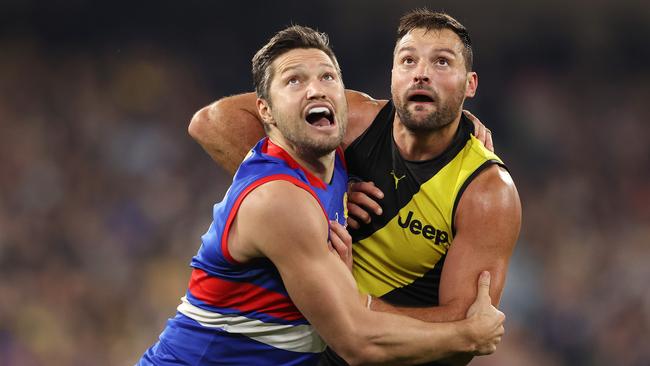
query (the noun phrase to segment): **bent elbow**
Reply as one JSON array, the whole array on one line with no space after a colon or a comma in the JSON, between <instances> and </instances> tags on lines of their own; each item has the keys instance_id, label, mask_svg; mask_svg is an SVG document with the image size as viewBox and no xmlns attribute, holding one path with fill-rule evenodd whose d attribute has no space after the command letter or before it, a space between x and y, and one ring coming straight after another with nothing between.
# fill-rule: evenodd
<instances>
[{"instance_id":1,"label":"bent elbow","mask_svg":"<svg viewBox=\"0 0 650 366\"><path fill-rule=\"evenodd\" d=\"M201 141L205 127L204 127L208 120L209 110L210 106L206 106L195 113L192 117L188 126L188 134L195 140L199 142Z\"/></svg>"}]
</instances>

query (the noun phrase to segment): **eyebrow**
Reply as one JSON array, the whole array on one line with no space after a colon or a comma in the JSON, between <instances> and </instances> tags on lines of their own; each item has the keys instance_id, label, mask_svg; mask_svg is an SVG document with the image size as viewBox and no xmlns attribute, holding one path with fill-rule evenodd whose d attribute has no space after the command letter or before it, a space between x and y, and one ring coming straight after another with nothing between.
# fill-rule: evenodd
<instances>
[{"instance_id":1,"label":"eyebrow","mask_svg":"<svg viewBox=\"0 0 650 366\"><path fill-rule=\"evenodd\" d=\"M306 68L302 65L304 64L297 64L287 67L279 72L281 73L279 74L284 74L290 71L297 69ZM335 69L335 67L328 63L322 62L317 65L328 68L336 70Z\"/></svg>"},{"instance_id":2,"label":"eyebrow","mask_svg":"<svg viewBox=\"0 0 650 366\"><path fill-rule=\"evenodd\" d=\"M445 48L438 48L434 49L434 51L439 52L446 52L456 55L457 53L452 49L444 47ZM402 47L397 50L396 54L405 51L415 51L416 49L415 47L411 46L404 46L406 47Z\"/></svg>"}]
</instances>

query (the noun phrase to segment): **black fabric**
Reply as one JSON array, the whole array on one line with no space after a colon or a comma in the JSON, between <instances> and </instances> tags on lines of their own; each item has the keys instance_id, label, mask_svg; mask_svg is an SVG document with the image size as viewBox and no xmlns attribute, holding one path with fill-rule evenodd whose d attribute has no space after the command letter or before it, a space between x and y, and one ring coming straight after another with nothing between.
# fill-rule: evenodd
<instances>
[{"instance_id":1,"label":"black fabric","mask_svg":"<svg viewBox=\"0 0 650 366\"><path fill-rule=\"evenodd\" d=\"M473 131L473 124L463 115L457 131L449 147L441 154L433 159L422 161L409 161L402 158L397 147L394 142L392 127L395 114L395 109L392 101L388 101L367 130L352 143L346 150L345 155L349 173L355 179L374 182L377 187L384 193L384 197L380 202L383 212L380 216L370 213L372 222L368 225L363 225L358 229L349 229L354 243L366 238L385 226L390 220L398 214L400 208L406 205L419 190L421 185L430 179L454 158L465 146ZM398 183L399 189L395 189L395 179L391 172L398 177L405 176Z\"/></svg>"}]
</instances>

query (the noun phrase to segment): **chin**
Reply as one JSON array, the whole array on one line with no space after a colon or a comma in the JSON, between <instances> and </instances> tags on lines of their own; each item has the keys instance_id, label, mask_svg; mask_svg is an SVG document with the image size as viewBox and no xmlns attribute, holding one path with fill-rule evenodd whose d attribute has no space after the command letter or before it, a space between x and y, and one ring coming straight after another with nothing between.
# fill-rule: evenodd
<instances>
[{"instance_id":1,"label":"chin","mask_svg":"<svg viewBox=\"0 0 650 366\"><path fill-rule=\"evenodd\" d=\"M321 139L317 141L311 140L304 143L300 145L301 150L315 156L324 156L329 154L333 152L341 143L341 138L332 138L330 139Z\"/></svg>"}]
</instances>

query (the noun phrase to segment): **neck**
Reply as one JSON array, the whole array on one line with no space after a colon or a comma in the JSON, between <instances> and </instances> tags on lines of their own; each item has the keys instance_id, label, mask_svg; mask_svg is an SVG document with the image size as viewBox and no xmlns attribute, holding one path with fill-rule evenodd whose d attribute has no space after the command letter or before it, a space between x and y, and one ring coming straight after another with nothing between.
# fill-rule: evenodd
<instances>
[{"instance_id":1,"label":"neck","mask_svg":"<svg viewBox=\"0 0 650 366\"><path fill-rule=\"evenodd\" d=\"M459 126L461 115L459 114L457 118L446 126L437 130L427 131L413 131L409 129L402 123L396 113L393 123L393 134L396 145L402 157L407 160L416 161L430 160L440 155L449 147Z\"/></svg>"},{"instance_id":2,"label":"neck","mask_svg":"<svg viewBox=\"0 0 650 366\"><path fill-rule=\"evenodd\" d=\"M287 152L299 165L324 182L329 184L332 178L334 167L335 156L336 152L332 151L324 155L315 154L314 152L299 148L285 140L280 138L269 137L272 142Z\"/></svg>"}]
</instances>

